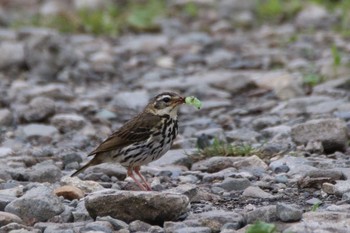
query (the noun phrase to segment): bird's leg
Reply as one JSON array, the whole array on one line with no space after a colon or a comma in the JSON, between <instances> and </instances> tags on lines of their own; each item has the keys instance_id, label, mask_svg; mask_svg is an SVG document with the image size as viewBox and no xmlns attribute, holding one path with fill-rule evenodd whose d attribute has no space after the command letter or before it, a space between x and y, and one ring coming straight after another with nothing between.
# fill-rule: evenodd
<instances>
[{"instance_id":1,"label":"bird's leg","mask_svg":"<svg viewBox=\"0 0 350 233\"><path fill-rule=\"evenodd\" d=\"M150 191L152 190L150 186L144 177L141 175L140 170L140 166L135 166L134 169L135 173L140 177L144 184L144 186L146 189L146 190Z\"/></svg>"},{"instance_id":2,"label":"bird's leg","mask_svg":"<svg viewBox=\"0 0 350 233\"><path fill-rule=\"evenodd\" d=\"M129 167L127 171L127 175L133 179L134 181L142 190L147 191L147 188L138 181L135 177L133 173L133 168L131 167Z\"/></svg>"}]
</instances>

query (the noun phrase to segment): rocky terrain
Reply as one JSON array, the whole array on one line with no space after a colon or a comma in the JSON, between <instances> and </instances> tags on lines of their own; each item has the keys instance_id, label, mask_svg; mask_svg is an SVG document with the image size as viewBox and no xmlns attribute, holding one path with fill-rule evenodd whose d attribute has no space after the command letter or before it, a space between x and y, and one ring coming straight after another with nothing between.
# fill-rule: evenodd
<instances>
[{"instance_id":1,"label":"rocky terrain","mask_svg":"<svg viewBox=\"0 0 350 233\"><path fill-rule=\"evenodd\" d=\"M12 28L9 22L17 17L16 2L1 1L0 22L2 26L0 33L0 232L24 233L127 232L172 232L176 233L245 232L258 220L274 224L277 232L345 232L350 232L350 150L349 146L350 114L350 38L332 28L340 23L339 12L327 10L325 6L307 3L290 19L273 24L257 24L256 1L221 1L195 1L200 10L195 21L181 16L163 18L158 22L159 30L155 32L128 32L115 36L99 36L83 33L62 33L54 29L31 27ZM194 95L203 102L203 108L198 111L190 106L182 106L179 121L180 133L171 150L160 159L142 168L142 172L151 184L153 192L141 192L131 179L126 177L126 170L117 164L104 164L90 168L78 177L69 176L90 159L86 155L105 138L143 108L151 97L165 90L177 91L185 96ZM18 4L29 12L38 11L42 14L57 13L60 1L28 1L28 6ZM78 8L85 1L74 1ZM172 1L179 5L188 1Z\"/></svg>"}]
</instances>

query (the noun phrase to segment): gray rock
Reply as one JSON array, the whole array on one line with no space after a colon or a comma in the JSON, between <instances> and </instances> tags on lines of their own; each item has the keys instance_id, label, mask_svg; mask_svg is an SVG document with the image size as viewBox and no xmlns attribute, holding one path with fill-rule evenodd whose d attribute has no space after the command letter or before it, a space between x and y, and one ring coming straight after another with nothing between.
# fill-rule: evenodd
<instances>
[{"instance_id":1,"label":"gray rock","mask_svg":"<svg viewBox=\"0 0 350 233\"><path fill-rule=\"evenodd\" d=\"M50 98L56 100L70 100L74 99L74 95L71 89L65 85L61 84L46 84L48 85L35 86L32 88L28 90L24 94L25 97L30 98L38 97L40 96ZM15 89L13 95L16 97L17 93Z\"/></svg>"},{"instance_id":2,"label":"gray rock","mask_svg":"<svg viewBox=\"0 0 350 233\"><path fill-rule=\"evenodd\" d=\"M42 233L41 230L33 228L33 227L26 226L26 225L13 222L6 225L7 226L0 227L0 231L2 232L17 233Z\"/></svg>"},{"instance_id":3,"label":"gray rock","mask_svg":"<svg viewBox=\"0 0 350 233\"><path fill-rule=\"evenodd\" d=\"M45 182L54 183L57 181L59 181L62 175L61 169L59 168L50 161L45 161L37 164L32 167L29 172L29 181L42 183Z\"/></svg>"},{"instance_id":4,"label":"gray rock","mask_svg":"<svg viewBox=\"0 0 350 233\"><path fill-rule=\"evenodd\" d=\"M181 184L183 185L178 185L178 186L172 189L168 189L166 192L174 193L179 194L181 194L187 196L189 198L190 202L198 195L198 187L196 185L188 184Z\"/></svg>"},{"instance_id":5,"label":"gray rock","mask_svg":"<svg viewBox=\"0 0 350 233\"><path fill-rule=\"evenodd\" d=\"M5 209L6 205L7 205L11 202L16 199L16 197L12 195L0 194L0 211L3 211Z\"/></svg>"},{"instance_id":6,"label":"gray rock","mask_svg":"<svg viewBox=\"0 0 350 233\"><path fill-rule=\"evenodd\" d=\"M312 162L305 158L286 155L282 158L278 160L271 162L269 166L271 170L275 171L273 172L280 171L285 171L289 169L288 174L289 175L295 175L301 177L311 170L319 170L312 166Z\"/></svg>"},{"instance_id":7,"label":"gray rock","mask_svg":"<svg viewBox=\"0 0 350 233\"><path fill-rule=\"evenodd\" d=\"M208 227L182 227L184 228L176 229L170 232L177 233L210 233L212 232L210 228Z\"/></svg>"},{"instance_id":8,"label":"gray rock","mask_svg":"<svg viewBox=\"0 0 350 233\"><path fill-rule=\"evenodd\" d=\"M41 124L28 124L30 125L23 126L22 129L23 134L26 138L39 137L52 137L58 133L58 132L57 128L49 125Z\"/></svg>"},{"instance_id":9,"label":"gray rock","mask_svg":"<svg viewBox=\"0 0 350 233\"><path fill-rule=\"evenodd\" d=\"M69 132L69 131L81 129L86 123L86 122L85 118L79 115L75 114L58 114L54 116L51 121L53 125L57 127L61 132Z\"/></svg>"},{"instance_id":10,"label":"gray rock","mask_svg":"<svg viewBox=\"0 0 350 233\"><path fill-rule=\"evenodd\" d=\"M277 203L276 208L276 214L279 219L284 222L292 222L299 221L302 217L303 212L300 207L283 203Z\"/></svg>"},{"instance_id":11,"label":"gray rock","mask_svg":"<svg viewBox=\"0 0 350 233\"><path fill-rule=\"evenodd\" d=\"M234 191L238 191L243 190L250 186L251 185L249 180L245 178L236 178L226 177L223 182L216 185L216 186L224 189L224 190L229 192Z\"/></svg>"},{"instance_id":12,"label":"gray rock","mask_svg":"<svg viewBox=\"0 0 350 233\"><path fill-rule=\"evenodd\" d=\"M5 69L3 68L7 68L10 66L20 66L24 65L24 45L21 43L13 41L12 42L8 41L3 41L0 45L0 49L1 53L0 58L0 68Z\"/></svg>"},{"instance_id":13,"label":"gray rock","mask_svg":"<svg viewBox=\"0 0 350 233\"><path fill-rule=\"evenodd\" d=\"M91 232L96 232L113 233L113 225L110 223L106 221L94 221L96 222L91 222L86 224L81 230L83 232L88 232L93 231Z\"/></svg>"},{"instance_id":14,"label":"gray rock","mask_svg":"<svg viewBox=\"0 0 350 233\"><path fill-rule=\"evenodd\" d=\"M93 167L87 169L85 173L89 174L90 173L101 173L111 177L113 177L113 176L119 179L120 180L124 180L126 177L126 169L122 166L119 164L111 164L105 163L103 164L97 165Z\"/></svg>"},{"instance_id":15,"label":"gray rock","mask_svg":"<svg viewBox=\"0 0 350 233\"><path fill-rule=\"evenodd\" d=\"M259 220L261 221L270 222L277 221L276 208L276 206L274 205L270 205L268 206L260 207L255 209L255 210L248 212L244 215L247 222L249 224L253 223Z\"/></svg>"},{"instance_id":16,"label":"gray rock","mask_svg":"<svg viewBox=\"0 0 350 233\"><path fill-rule=\"evenodd\" d=\"M77 188L82 190L85 193L89 193L105 189L100 184L94 181L86 180L81 180L77 177L64 176L61 180L61 185L66 185L73 186Z\"/></svg>"},{"instance_id":17,"label":"gray rock","mask_svg":"<svg viewBox=\"0 0 350 233\"><path fill-rule=\"evenodd\" d=\"M311 120L305 123L299 124L294 126L291 133L293 140L298 144L306 144L310 141L321 141L324 149L326 153L332 153L336 151L344 151L347 145L348 138L347 133L347 127L345 122L341 120L337 119L319 119L317 120Z\"/></svg>"},{"instance_id":18,"label":"gray rock","mask_svg":"<svg viewBox=\"0 0 350 233\"><path fill-rule=\"evenodd\" d=\"M10 156L14 154L14 152L11 148L5 147L0 147L0 158L5 158Z\"/></svg>"},{"instance_id":19,"label":"gray rock","mask_svg":"<svg viewBox=\"0 0 350 233\"><path fill-rule=\"evenodd\" d=\"M155 51L161 48L167 48L169 45L169 40L167 36L161 35L141 35L139 36L133 36L132 38L128 37L124 37L122 41L122 46L119 48L120 52L126 51L137 52L150 52Z\"/></svg>"},{"instance_id":20,"label":"gray rock","mask_svg":"<svg viewBox=\"0 0 350 233\"><path fill-rule=\"evenodd\" d=\"M110 190L103 192L96 192L88 196L87 196L85 204L90 215L94 218L97 216L109 216L128 222L139 220L152 224L157 223L159 224L165 222L163 221L176 220L181 215L187 211L187 207L189 203L189 200L186 196L177 194L169 193L145 192L115 191Z\"/></svg>"},{"instance_id":21,"label":"gray rock","mask_svg":"<svg viewBox=\"0 0 350 233\"><path fill-rule=\"evenodd\" d=\"M159 159L150 163L149 162L149 166L157 166L176 165L182 165L186 167L190 167L192 164L192 162L188 155L194 151L195 150L188 150L184 151L183 149L177 149L173 150L170 150L164 155Z\"/></svg>"},{"instance_id":22,"label":"gray rock","mask_svg":"<svg viewBox=\"0 0 350 233\"><path fill-rule=\"evenodd\" d=\"M151 226L151 228L147 231L150 233L165 233L164 229L162 227L158 226Z\"/></svg>"},{"instance_id":23,"label":"gray rock","mask_svg":"<svg viewBox=\"0 0 350 233\"><path fill-rule=\"evenodd\" d=\"M0 227L4 226L12 222L16 222L17 223L22 224L22 219L17 216L17 215L0 211Z\"/></svg>"},{"instance_id":24,"label":"gray rock","mask_svg":"<svg viewBox=\"0 0 350 233\"><path fill-rule=\"evenodd\" d=\"M11 213L15 214L21 218L26 222L31 222L46 221L51 218L63 212L64 210L64 206L61 202L59 198L53 194L53 190L51 188L44 186L39 186L28 191L21 197L14 200L5 207L5 211Z\"/></svg>"},{"instance_id":25,"label":"gray rock","mask_svg":"<svg viewBox=\"0 0 350 233\"><path fill-rule=\"evenodd\" d=\"M85 206L85 201L79 201L77 206L74 211L72 211L73 218L75 222L79 222L88 221L92 220L92 219L89 214Z\"/></svg>"},{"instance_id":26,"label":"gray rock","mask_svg":"<svg viewBox=\"0 0 350 233\"><path fill-rule=\"evenodd\" d=\"M67 39L53 31L46 31L42 34L33 32L33 34L27 33L28 37L26 41L25 52L25 61L29 68L32 74L39 76L43 80L53 80L57 77L57 73L62 69L73 64L77 61L77 56L71 44L67 43Z\"/></svg>"},{"instance_id":27,"label":"gray rock","mask_svg":"<svg viewBox=\"0 0 350 233\"><path fill-rule=\"evenodd\" d=\"M305 176L307 176L311 178L317 178L324 177L329 178L334 181L344 179L344 176L342 172L338 170L328 169L324 169L320 170L315 170L309 171L305 173Z\"/></svg>"},{"instance_id":28,"label":"gray rock","mask_svg":"<svg viewBox=\"0 0 350 233\"><path fill-rule=\"evenodd\" d=\"M13 122L13 116L11 112L7 109L0 109L0 125L5 126L10 126Z\"/></svg>"},{"instance_id":29,"label":"gray rock","mask_svg":"<svg viewBox=\"0 0 350 233\"><path fill-rule=\"evenodd\" d=\"M188 220L197 220L200 224L202 226L208 227L210 228L212 232L219 232L222 226L228 223L234 224L235 229L240 229L244 224L244 220L243 216L233 211L212 210L214 211L211 211L195 214L190 215L187 219Z\"/></svg>"},{"instance_id":30,"label":"gray rock","mask_svg":"<svg viewBox=\"0 0 350 233\"><path fill-rule=\"evenodd\" d=\"M232 167L234 163L240 160L240 158L236 157L229 157L219 156L215 156L195 163L192 165L191 170L198 171L207 172L212 173L220 171L226 168Z\"/></svg>"},{"instance_id":31,"label":"gray rock","mask_svg":"<svg viewBox=\"0 0 350 233\"><path fill-rule=\"evenodd\" d=\"M341 196L346 193L350 191L350 182L349 180L341 181L343 180L337 180L335 185L334 183L334 192L336 195Z\"/></svg>"},{"instance_id":32,"label":"gray rock","mask_svg":"<svg viewBox=\"0 0 350 233\"><path fill-rule=\"evenodd\" d=\"M313 4L309 5L298 14L295 20L295 23L297 27L305 29L306 29L329 28L332 24L336 22L334 17L331 16L324 7L325 6Z\"/></svg>"},{"instance_id":33,"label":"gray rock","mask_svg":"<svg viewBox=\"0 0 350 233\"><path fill-rule=\"evenodd\" d=\"M242 195L242 196L247 197L251 197L265 199L271 199L275 198L274 195L271 194L264 191L260 188L258 187L250 186L245 189Z\"/></svg>"},{"instance_id":34,"label":"gray rock","mask_svg":"<svg viewBox=\"0 0 350 233\"><path fill-rule=\"evenodd\" d=\"M203 135L206 135L210 137L208 138L215 138L221 141L226 141L226 139L225 134L223 129L218 127L219 128L211 128L197 131L194 135L194 136L199 137Z\"/></svg>"},{"instance_id":35,"label":"gray rock","mask_svg":"<svg viewBox=\"0 0 350 233\"><path fill-rule=\"evenodd\" d=\"M305 212L302 217L303 221L292 225L283 231L283 233L292 232L296 233L315 232L323 232L328 233L335 232L344 233L348 232L349 227L350 223L349 214L345 213L332 211L314 212Z\"/></svg>"},{"instance_id":36,"label":"gray rock","mask_svg":"<svg viewBox=\"0 0 350 233\"><path fill-rule=\"evenodd\" d=\"M105 216L101 217L98 216L96 219L96 221L107 221L113 225L114 230L128 229L129 225L123 221L122 221L118 219L113 218L109 216Z\"/></svg>"},{"instance_id":37,"label":"gray rock","mask_svg":"<svg viewBox=\"0 0 350 233\"><path fill-rule=\"evenodd\" d=\"M277 126L267 127L262 130L261 132L263 136L272 138L275 137L286 137L290 135L291 131L291 127L286 125L279 125Z\"/></svg>"},{"instance_id":38,"label":"gray rock","mask_svg":"<svg viewBox=\"0 0 350 233\"><path fill-rule=\"evenodd\" d=\"M120 92L116 94L110 104L114 107L130 108L132 109L139 110L145 107L149 101L150 97L148 92L144 90L138 90L134 91L128 91Z\"/></svg>"},{"instance_id":39,"label":"gray rock","mask_svg":"<svg viewBox=\"0 0 350 233\"><path fill-rule=\"evenodd\" d=\"M136 220L132 222L129 225L129 230L131 233L136 232L147 232L151 227L151 225L142 221L138 220Z\"/></svg>"},{"instance_id":40,"label":"gray rock","mask_svg":"<svg viewBox=\"0 0 350 233\"><path fill-rule=\"evenodd\" d=\"M296 76L289 73L277 71L270 71L272 72L268 72L263 75L257 75L254 79L255 81L257 86L263 88L273 90L279 99L284 100L285 100L304 95L303 91L301 87L301 77Z\"/></svg>"},{"instance_id":41,"label":"gray rock","mask_svg":"<svg viewBox=\"0 0 350 233\"><path fill-rule=\"evenodd\" d=\"M52 99L45 97L35 97L30 101L29 105L25 110L23 114L23 117L26 121L31 122L35 122L42 121L46 120L49 116L53 115L55 111L55 103Z\"/></svg>"},{"instance_id":42,"label":"gray rock","mask_svg":"<svg viewBox=\"0 0 350 233\"><path fill-rule=\"evenodd\" d=\"M241 171L255 169L260 169L264 171L265 170L268 168L268 165L261 159L257 156L256 155L252 155L252 156L245 157L241 157L238 161L236 161L231 165Z\"/></svg>"},{"instance_id":43,"label":"gray rock","mask_svg":"<svg viewBox=\"0 0 350 233\"><path fill-rule=\"evenodd\" d=\"M253 130L246 128L242 128L240 129L236 129L231 131L225 132L228 141L237 141L252 142L256 142L258 138L260 135L259 133Z\"/></svg>"},{"instance_id":44,"label":"gray rock","mask_svg":"<svg viewBox=\"0 0 350 233\"><path fill-rule=\"evenodd\" d=\"M34 225L34 227L44 233L74 233L81 228L86 225L86 222L81 222L67 223L63 223L43 222L39 222Z\"/></svg>"},{"instance_id":45,"label":"gray rock","mask_svg":"<svg viewBox=\"0 0 350 233\"><path fill-rule=\"evenodd\" d=\"M260 117L253 120L252 125L255 130L261 130L268 127L274 126L280 123L281 120L280 117L276 116L263 116L265 117Z\"/></svg>"}]
</instances>

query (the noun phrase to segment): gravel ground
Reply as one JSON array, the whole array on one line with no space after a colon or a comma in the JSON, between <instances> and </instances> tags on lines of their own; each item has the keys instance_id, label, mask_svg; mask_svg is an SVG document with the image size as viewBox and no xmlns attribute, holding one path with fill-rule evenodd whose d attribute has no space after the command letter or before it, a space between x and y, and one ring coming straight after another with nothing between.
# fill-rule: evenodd
<instances>
[{"instance_id":1,"label":"gravel ground","mask_svg":"<svg viewBox=\"0 0 350 233\"><path fill-rule=\"evenodd\" d=\"M330 30L339 16L318 5L304 6L294 18L280 24L256 26L253 1L219 1L217 10L208 10L208 15L192 22L180 17L160 20L160 32L125 33L117 37L94 36L87 34L63 34L53 29L29 27L14 29L6 26L6 22L17 16L9 3L0 8L0 24L5 25L0 31L0 232L24 233L29 232L60 233L89 232L197 232L245 232L249 226L259 220L275 224L278 232L348 232L350 227L350 159L349 141L350 117L349 38ZM142 168L142 172L152 186L153 192L141 192L133 181L126 177L126 170L117 164L103 164L88 169L77 178L68 176L88 161L87 154L106 137L144 107L150 98L164 90L176 91L185 96L196 95L203 103L203 108L198 111L190 106L183 106L180 111L178 136L171 150L160 159ZM217 140L222 141L221 148L245 146L247 153L237 152L236 156L227 156L218 150L212 150L205 156L199 146L215 144ZM58 6L47 2L29 1L27 12L39 11L43 14L49 9L57 10ZM332 52L332 45L341 55L340 64L335 64ZM244 23L244 30L228 22ZM208 30L201 30L205 24Z\"/></svg>"}]
</instances>

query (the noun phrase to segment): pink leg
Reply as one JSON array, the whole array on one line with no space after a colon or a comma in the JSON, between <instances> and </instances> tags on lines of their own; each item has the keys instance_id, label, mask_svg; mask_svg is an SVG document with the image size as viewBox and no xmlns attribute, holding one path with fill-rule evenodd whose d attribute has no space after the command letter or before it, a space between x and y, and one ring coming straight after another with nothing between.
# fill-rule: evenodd
<instances>
[{"instance_id":1,"label":"pink leg","mask_svg":"<svg viewBox=\"0 0 350 233\"><path fill-rule=\"evenodd\" d=\"M131 166L129 169L128 167L127 174L128 176L132 178L135 182L142 190L147 191L147 188L140 183L135 177L133 173L133 169Z\"/></svg>"},{"instance_id":2,"label":"pink leg","mask_svg":"<svg viewBox=\"0 0 350 233\"><path fill-rule=\"evenodd\" d=\"M144 186L146 189L146 190L150 191L152 190L150 186L144 177L141 175L140 170L140 166L136 166L135 168L134 166L134 170L136 174L140 177L144 184Z\"/></svg>"}]
</instances>

